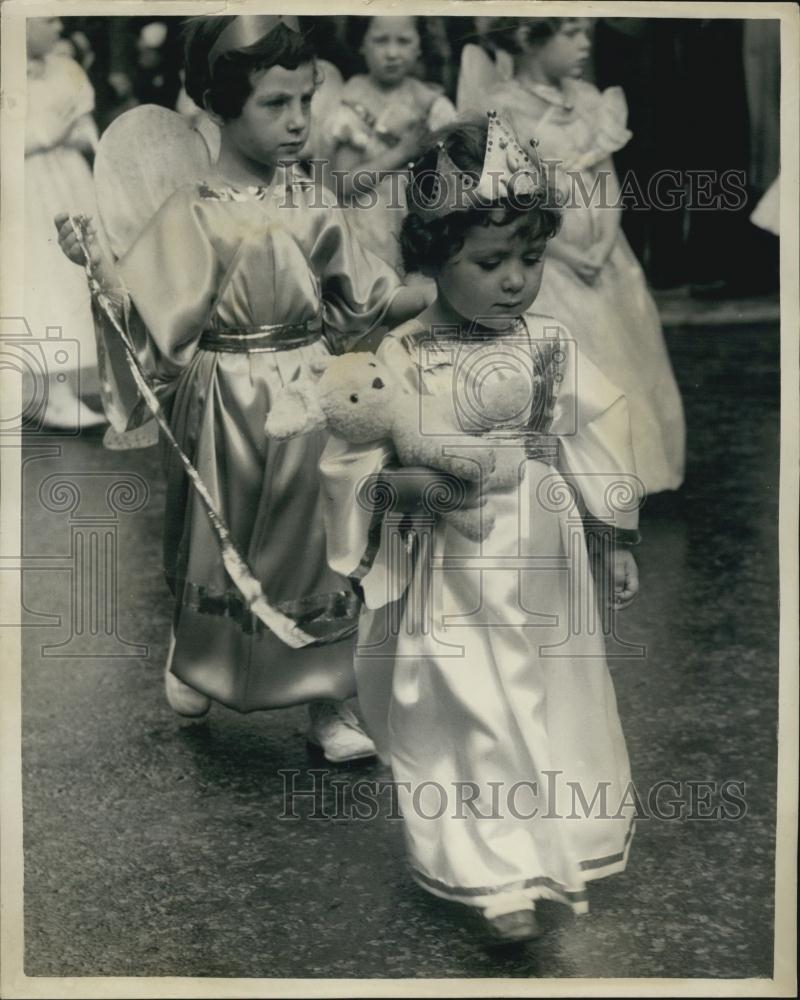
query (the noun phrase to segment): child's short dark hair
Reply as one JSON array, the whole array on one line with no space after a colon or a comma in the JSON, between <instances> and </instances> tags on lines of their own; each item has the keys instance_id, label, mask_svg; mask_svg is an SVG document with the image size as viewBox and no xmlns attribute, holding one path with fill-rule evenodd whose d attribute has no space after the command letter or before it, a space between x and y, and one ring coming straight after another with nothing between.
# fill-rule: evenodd
<instances>
[{"instance_id":1,"label":"child's short dark hair","mask_svg":"<svg viewBox=\"0 0 800 1000\"><path fill-rule=\"evenodd\" d=\"M520 33L529 44L541 44L546 42L556 34L570 18L545 17L541 18L511 17L497 17L492 20L488 34L488 38L491 44L514 55L519 55L522 51L519 40Z\"/></svg>"},{"instance_id":2,"label":"child's short dark hair","mask_svg":"<svg viewBox=\"0 0 800 1000\"><path fill-rule=\"evenodd\" d=\"M417 272L433 275L462 248L468 231L476 226L507 225L521 216L529 216L531 238L551 238L558 230L562 218L555 195L547 185L545 177L541 174L539 186L529 197L512 199L502 198L487 206L458 211L439 218L426 219L410 210L404 219L400 234L400 243L404 268L408 273ZM442 143L454 164L477 183L483 167L488 132L486 120L461 120L446 126L430 136L427 152L413 165L407 196L408 201L419 197L421 203L430 198L438 152L438 143ZM499 208L505 211L499 222L489 210Z\"/></svg>"},{"instance_id":3,"label":"child's short dark hair","mask_svg":"<svg viewBox=\"0 0 800 1000\"><path fill-rule=\"evenodd\" d=\"M314 60L314 51L306 36L287 27L281 23L260 40L247 48L229 51L217 58L212 71L209 67L209 54L216 40L232 20L232 16L189 18L184 25L184 59L186 92L199 107L207 107L226 120L238 118L252 90L251 76L254 71L267 69L277 65L293 70Z\"/></svg>"}]
</instances>

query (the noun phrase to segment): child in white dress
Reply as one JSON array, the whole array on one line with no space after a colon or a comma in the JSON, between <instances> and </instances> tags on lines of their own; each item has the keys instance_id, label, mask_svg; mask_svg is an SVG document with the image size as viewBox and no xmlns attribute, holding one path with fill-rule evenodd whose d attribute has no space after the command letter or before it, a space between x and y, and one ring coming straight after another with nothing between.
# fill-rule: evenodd
<instances>
[{"instance_id":1,"label":"child in white dress","mask_svg":"<svg viewBox=\"0 0 800 1000\"><path fill-rule=\"evenodd\" d=\"M360 701L372 734L398 785L413 878L435 895L478 908L491 939L506 943L537 937L535 901L547 897L586 911L587 881L625 869L632 832L632 819L619 807L631 777L587 557L584 522L616 541L607 569L617 610L631 602L638 588L636 565L627 545L636 542L641 485L634 475L626 399L584 356L559 321L530 311L541 283L546 244L558 227L558 213L532 195L523 208L502 196L481 206L427 211L413 206L434 170L443 178L438 191L448 192L448 168L476 178L497 153L510 148L509 131L495 118L488 133L484 123L464 123L442 130L443 151L422 156L414 170L402 245L407 262L436 278L437 302L386 337L377 355L418 397L424 427L426 398L445 396L467 404L480 402L481 386L515 372L530 379L532 393L522 411L486 436L498 448L523 446L518 488L488 496L495 522L482 542L469 541L445 522L414 513L410 535L390 517L382 525L365 503L364 484L376 473L395 494L398 510L418 509L419 490L445 484L433 470L395 470L391 445L355 447L331 439L323 459L330 563L338 571L359 579L365 600L356 665ZM408 575L395 555L410 546L417 559Z\"/></svg>"},{"instance_id":2,"label":"child in white dress","mask_svg":"<svg viewBox=\"0 0 800 1000\"><path fill-rule=\"evenodd\" d=\"M45 338L47 326L60 327L66 350L57 371L49 371L44 425L57 430L76 430L106 423L104 418L79 398L97 391L97 359L90 297L83 275L63 257L54 238L51 219L59 212L90 213L94 211L92 176L87 159L97 143L97 131L93 120L94 92L81 66L72 58L55 50L63 26L59 18L30 18L27 23L27 107L25 145L25 315L34 338Z\"/></svg>"},{"instance_id":3,"label":"child in white dress","mask_svg":"<svg viewBox=\"0 0 800 1000\"><path fill-rule=\"evenodd\" d=\"M601 93L591 83L580 79L592 51L587 18L498 18L491 34L494 44L514 57L514 76L487 91L481 110L493 107L510 118L520 132L537 137L541 159L556 166L557 183L566 200L561 231L552 242L539 300L541 310L554 313L568 325L586 355L626 394L630 408L636 471L650 494L679 488L684 478L685 426L681 399L664 341L658 312L641 267L621 229L620 188L611 156L632 138L627 126L627 107L623 91L615 86Z\"/></svg>"},{"instance_id":4,"label":"child in white dress","mask_svg":"<svg viewBox=\"0 0 800 1000\"><path fill-rule=\"evenodd\" d=\"M373 17L352 19L351 42L363 55L367 73L352 75L342 90L338 107L333 110L323 128L333 167L341 175L335 186L348 206L348 217L360 242L398 270L402 269L398 237L404 213L404 180L401 173L418 152L424 132L444 125L455 117L455 108L438 86L416 78L413 72L420 58L425 17Z\"/></svg>"}]
</instances>

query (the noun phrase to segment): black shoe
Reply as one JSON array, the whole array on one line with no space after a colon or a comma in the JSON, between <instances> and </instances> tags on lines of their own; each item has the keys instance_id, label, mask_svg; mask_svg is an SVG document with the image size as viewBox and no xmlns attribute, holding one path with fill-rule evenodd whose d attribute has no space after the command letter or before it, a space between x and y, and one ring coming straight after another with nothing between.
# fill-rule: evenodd
<instances>
[{"instance_id":1,"label":"black shoe","mask_svg":"<svg viewBox=\"0 0 800 1000\"><path fill-rule=\"evenodd\" d=\"M534 909L524 909L503 914L489 918L484 918L484 924L488 943L496 945L514 945L534 940L542 936L542 931L536 919Z\"/></svg>"}]
</instances>

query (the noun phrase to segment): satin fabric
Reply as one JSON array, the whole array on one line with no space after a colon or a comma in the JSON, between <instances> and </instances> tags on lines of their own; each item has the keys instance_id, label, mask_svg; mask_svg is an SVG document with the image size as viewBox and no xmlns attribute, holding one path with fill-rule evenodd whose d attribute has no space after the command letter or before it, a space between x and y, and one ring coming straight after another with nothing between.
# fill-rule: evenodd
<instances>
[{"instance_id":1,"label":"satin fabric","mask_svg":"<svg viewBox=\"0 0 800 1000\"><path fill-rule=\"evenodd\" d=\"M211 182L182 188L170 197L118 264L129 297L128 316L141 362L157 384L175 437L200 474L242 555L271 603L294 607L351 589L347 580L327 566L318 473L325 437L320 431L281 443L268 440L263 427L276 392L296 378L313 377L311 363L348 346L379 322L400 283L391 269L355 244L340 210L313 200L321 195L307 183L298 181L242 191ZM176 597L174 674L198 690L240 711L283 706L321 697L343 698L352 693L352 643L291 650L249 616L226 574L215 537L174 453L166 450L165 573ZM245 330L267 325L311 323L322 320L327 339L289 350L232 353L206 350L199 346L203 330Z\"/></svg>"},{"instance_id":2,"label":"satin fabric","mask_svg":"<svg viewBox=\"0 0 800 1000\"><path fill-rule=\"evenodd\" d=\"M27 78L27 106L25 138L25 317L35 338L44 338L47 326L60 327L62 342L58 360L47 359L58 371L96 368L97 358L90 297L84 274L61 253L53 220L59 213L94 214L95 208L91 171L82 149L90 149L97 143L97 133L91 114L94 107L94 92L82 68L71 58L51 53L42 62L32 61Z\"/></svg>"},{"instance_id":3,"label":"satin fabric","mask_svg":"<svg viewBox=\"0 0 800 1000\"><path fill-rule=\"evenodd\" d=\"M381 754L391 764L404 817L410 863L416 879L431 893L481 907L513 892L527 899L556 898L582 913L587 907L586 882L625 868L633 828L630 810L621 809L630 779L629 763L608 668L582 526L583 514L635 531L641 491L630 471L634 466L625 398L582 354L565 329L559 330L562 379L551 418L541 430L560 439L558 466L531 459L524 463L520 487L490 498L496 526L482 544L469 541L442 522L413 521L412 553L397 526L384 526L380 549L362 581L367 602L360 624L356 670L360 705ZM383 446L351 448L332 438L322 462L330 563L341 572L357 573L369 544L371 515L352 499L362 478L392 457ZM407 349L420 325L412 322L385 339L378 356L423 397L462 391L454 364L422 360ZM487 361L499 357L500 343L466 348L475 355L459 369L490 371ZM524 317L531 339L552 338L555 320L531 315ZM604 787L607 819L599 801L584 810L580 794L589 802ZM568 490L568 481L580 490L579 498ZM514 352L502 351L505 364Z\"/></svg>"},{"instance_id":4,"label":"satin fabric","mask_svg":"<svg viewBox=\"0 0 800 1000\"><path fill-rule=\"evenodd\" d=\"M679 488L684 478L685 424L681 399L663 337L659 315L642 270L621 229L612 250L593 286L587 284L565 263L548 254L536 308L560 317L578 340L582 350L625 394L630 409L636 470L650 493ZM602 93L585 81L564 81L564 93L542 85L525 86L513 79L494 87L486 105L511 115L521 138L535 137L539 141L538 152L543 161L558 161L579 180L588 195L597 181L597 168L632 137L626 126L627 110L622 91L613 87ZM563 211L562 229L556 239L584 251L598 238L602 208L598 195L584 199L576 179L574 190L559 170L559 184L571 201Z\"/></svg>"}]
</instances>

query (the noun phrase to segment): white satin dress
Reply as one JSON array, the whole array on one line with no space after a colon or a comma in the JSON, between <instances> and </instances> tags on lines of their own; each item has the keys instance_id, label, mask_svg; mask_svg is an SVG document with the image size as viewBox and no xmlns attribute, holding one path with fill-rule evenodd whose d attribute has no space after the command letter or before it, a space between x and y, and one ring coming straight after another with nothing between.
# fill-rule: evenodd
<instances>
[{"instance_id":1,"label":"white satin dress","mask_svg":"<svg viewBox=\"0 0 800 1000\"><path fill-rule=\"evenodd\" d=\"M533 403L503 435L489 434L494 445L525 443L520 487L490 498L496 525L483 543L469 541L441 520L427 525L415 519L410 535L387 515L382 525L354 499L363 478L394 459L390 445L351 447L331 437L322 461L329 559L335 570L360 579L365 600L356 665L360 704L382 757L391 763L405 825L410 865L414 878L432 894L482 908L513 895L529 900L552 897L583 913L588 907L586 882L625 869L633 830L631 811L623 806L630 781L629 763L610 676L584 534L584 520L616 528L618 540L636 541L641 485L634 475L627 400L581 353L568 332L547 316L527 315L517 333L485 343L439 343L441 350L420 349L428 332L415 320L386 337L377 355L421 397L456 392L465 399L475 392L470 379L490 377L508 364L541 377Z\"/></svg>"}]
</instances>

